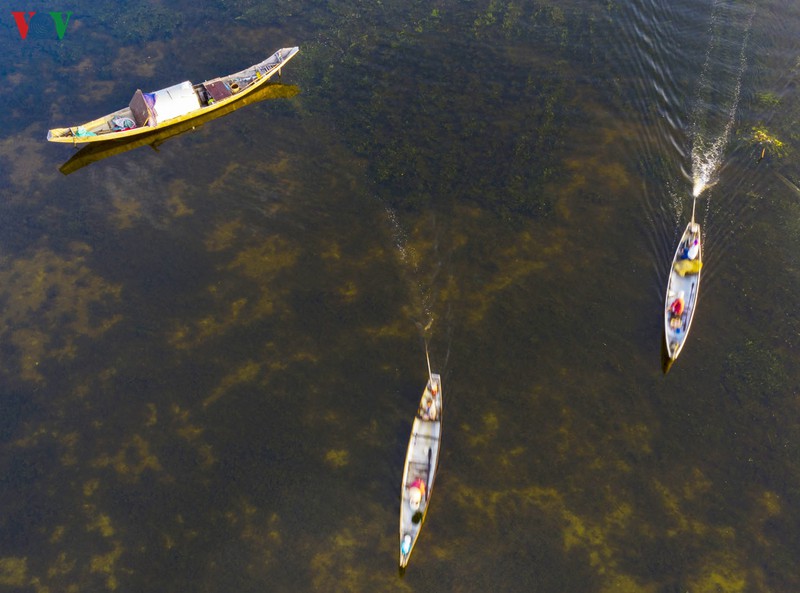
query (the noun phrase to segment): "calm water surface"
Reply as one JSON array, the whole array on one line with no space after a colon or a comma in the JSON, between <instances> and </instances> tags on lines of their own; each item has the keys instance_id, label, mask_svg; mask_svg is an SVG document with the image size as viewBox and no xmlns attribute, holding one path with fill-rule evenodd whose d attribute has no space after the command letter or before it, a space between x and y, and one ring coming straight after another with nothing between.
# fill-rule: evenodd
<instances>
[{"instance_id":1,"label":"calm water surface","mask_svg":"<svg viewBox=\"0 0 800 593\"><path fill-rule=\"evenodd\" d=\"M9 12L0 15L6 107L0 116L0 303L0 585L8 591L364 591L712 593L797 591L800 520L800 312L800 192L796 150L800 137L800 5L794 2L695 1L354 3L220 2L201 9L191 4L89 3L78 0L61 42L45 12L36 15L23 42ZM83 122L125 105L133 93L238 70L290 44L302 47L274 95L165 141L156 152L145 146L59 172L75 149L45 142L46 129ZM410 424L426 375L425 340L435 369L445 378L444 450L431 511L404 579L397 576L399 486ZM703 288L689 341L667 375L661 367L662 306L668 262L691 212L693 191L706 242Z\"/></svg>"}]
</instances>

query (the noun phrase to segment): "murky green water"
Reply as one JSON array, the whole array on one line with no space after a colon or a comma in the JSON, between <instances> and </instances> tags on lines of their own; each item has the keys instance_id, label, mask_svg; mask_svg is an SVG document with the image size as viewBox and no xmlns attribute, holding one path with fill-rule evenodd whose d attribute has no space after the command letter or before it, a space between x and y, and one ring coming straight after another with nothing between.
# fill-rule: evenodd
<instances>
[{"instance_id":1,"label":"murky green water","mask_svg":"<svg viewBox=\"0 0 800 593\"><path fill-rule=\"evenodd\" d=\"M627 3L271 3L222 2L206 6L77 5L61 42L45 12L35 15L23 42L9 13L0 14L6 95L0 135L0 304L0 585L15 591L514 591L626 593L794 591L800 584L797 571L800 483L798 371L800 206L797 163L798 8L792 4L639 2ZM284 98L268 98L165 141L156 152L144 146L59 173L74 149L44 142L47 128L75 124L119 108L138 86L146 91L235 71L293 44L302 50L282 75ZM399 486L411 420L427 375L424 339L445 385L444 447L432 507L404 579L397 575ZM704 162L712 172L696 206L706 243L703 287L688 343L668 375L661 372L662 304L668 262L691 211L693 179Z\"/></svg>"}]
</instances>

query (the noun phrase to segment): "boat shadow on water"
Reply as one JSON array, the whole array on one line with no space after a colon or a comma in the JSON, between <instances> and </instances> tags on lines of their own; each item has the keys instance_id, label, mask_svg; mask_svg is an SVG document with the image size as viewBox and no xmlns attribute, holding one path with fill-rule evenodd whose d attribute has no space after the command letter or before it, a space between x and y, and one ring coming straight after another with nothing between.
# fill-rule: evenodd
<instances>
[{"instance_id":1,"label":"boat shadow on water","mask_svg":"<svg viewBox=\"0 0 800 593\"><path fill-rule=\"evenodd\" d=\"M133 139L110 140L106 142L87 145L76 152L72 157L59 167L62 174L68 175L86 166L109 157L146 145L150 146L155 150L167 140L173 137L195 129L211 121L251 104L273 99L288 99L298 94L300 90L297 85L289 85L277 82L270 82L240 100L229 105L208 113L148 134L137 136Z\"/></svg>"}]
</instances>

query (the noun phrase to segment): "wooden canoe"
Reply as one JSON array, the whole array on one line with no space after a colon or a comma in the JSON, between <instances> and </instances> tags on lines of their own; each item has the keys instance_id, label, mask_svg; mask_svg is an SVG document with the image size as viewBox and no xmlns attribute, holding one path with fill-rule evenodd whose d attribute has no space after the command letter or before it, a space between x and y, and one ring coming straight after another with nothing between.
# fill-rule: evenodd
<instances>
[{"instance_id":1,"label":"wooden canoe","mask_svg":"<svg viewBox=\"0 0 800 593\"><path fill-rule=\"evenodd\" d=\"M677 359L688 335L696 308L700 282L702 263L702 242L700 225L692 221L687 225L676 250L670 269L664 308L664 320L667 355L671 362Z\"/></svg>"},{"instance_id":2,"label":"wooden canoe","mask_svg":"<svg viewBox=\"0 0 800 593\"><path fill-rule=\"evenodd\" d=\"M68 175L89 165L109 157L129 151L142 146L148 145L157 151L162 144L174 137L201 127L205 124L224 116L248 105L262 101L283 98L291 98L301 91L296 85L288 85L277 82L270 81L242 98L212 111L205 111L196 118L169 126L162 130L155 130L149 133L132 137L93 143L85 145L75 152L59 169L64 175Z\"/></svg>"},{"instance_id":3,"label":"wooden canoe","mask_svg":"<svg viewBox=\"0 0 800 593\"><path fill-rule=\"evenodd\" d=\"M137 90L129 106L92 121L66 128L55 128L48 131L47 141L73 144L94 143L133 138L140 135L150 134L226 107L241 100L263 85L273 76L280 73L282 69L299 51L298 46L279 50L263 61L238 72L196 84L186 81L152 93L143 93Z\"/></svg>"},{"instance_id":4,"label":"wooden canoe","mask_svg":"<svg viewBox=\"0 0 800 593\"><path fill-rule=\"evenodd\" d=\"M406 567L418 538L428 510L438 464L441 438L443 400L440 374L431 374L430 379L423 391L418 410L414 419L405 461L402 482L399 534L400 538L400 549L399 564L402 571Z\"/></svg>"}]
</instances>

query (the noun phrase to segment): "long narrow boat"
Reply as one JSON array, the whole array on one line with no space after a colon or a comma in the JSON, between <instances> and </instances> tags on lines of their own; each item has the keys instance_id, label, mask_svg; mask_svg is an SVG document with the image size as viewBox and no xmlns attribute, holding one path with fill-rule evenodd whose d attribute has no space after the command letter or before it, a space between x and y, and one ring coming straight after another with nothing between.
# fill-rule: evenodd
<instances>
[{"instance_id":1,"label":"long narrow boat","mask_svg":"<svg viewBox=\"0 0 800 593\"><path fill-rule=\"evenodd\" d=\"M400 550L399 563L401 571L405 569L418 538L428 510L437 469L440 449L443 405L441 379L440 375L429 373L429 380L424 389L418 410L413 422L404 468L402 483L399 532L400 540Z\"/></svg>"},{"instance_id":2,"label":"long narrow boat","mask_svg":"<svg viewBox=\"0 0 800 593\"><path fill-rule=\"evenodd\" d=\"M282 69L299 51L299 47L281 48L265 60L241 71L196 84L186 81L158 91L147 93L137 90L128 106L92 121L66 128L56 128L48 131L47 140L53 142L77 144L125 139L154 132L181 123L222 108L242 99L263 85L273 76L280 73Z\"/></svg>"},{"instance_id":3,"label":"long narrow boat","mask_svg":"<svg viewBox=\"0 0 800 593\"><path fill-rule=\"evenodd\" d=\"M702 242L700 225L694 222L694 214L681 238L672 261L665 298L664 315L666 351L670 364L677 358L687 338L696 308L702 265Z\"/></svg>"},{"instance_id":4,"label":"long narrow boat","mask_svg":"<svg viewBox=\"0 0 800 593\"><path fill-rule=\"evenodd\" d=\"M85 145L75 152L71 156L59 169L64 175L68 175L84 167L109 157L129 151L142 146L148 145L157 151L162 144L174 137L201 127L205 124L213 121L248 105L262 101L283 98L291 98L300 92L300 88L295 85L289 85L278 82L269 81L243 98L212 111L205 111L193 119L172 125L160 130L155 130L150 133L132 137L93 143Z\"/></svg>"}]
</instances>

